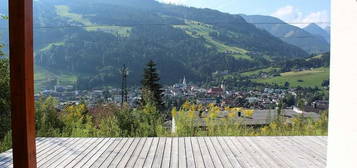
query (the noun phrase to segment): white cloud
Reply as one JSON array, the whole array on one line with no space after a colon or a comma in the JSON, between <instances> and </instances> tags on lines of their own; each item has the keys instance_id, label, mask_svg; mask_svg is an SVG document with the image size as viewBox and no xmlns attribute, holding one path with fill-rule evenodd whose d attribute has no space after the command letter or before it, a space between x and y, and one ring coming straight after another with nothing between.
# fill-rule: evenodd
<instances>
[{"instance_id":1,"label":"white cloud","mask_svg":"<svg viewBox=\"0 0 357 168\"><path fill-rule=\"evenodd\" d=\"M328 23L323 23L325 22L329 22L330 19L328 14L327 11L319 11L311 13L305 17L302 21L305 22L312 23L310 22L318 23L320 26L325 27L329 25Z\"/></svg>"},{"instance_id":2,"label":"white cloud","mask_svg":"<svg viewBox=\"0 0 357 168\"><path fill-rule=\"evenodd\" d=\"M307 14L305 14L295 7L290 5L277 9L273 14L270 15L279 18L288 23L290 23L296 26L300 27L304 27L310 23L316 23L323 27L325 27L329 25L328 23L330 19L327 11L318 11Z\"/></svg>"}]
</instances>

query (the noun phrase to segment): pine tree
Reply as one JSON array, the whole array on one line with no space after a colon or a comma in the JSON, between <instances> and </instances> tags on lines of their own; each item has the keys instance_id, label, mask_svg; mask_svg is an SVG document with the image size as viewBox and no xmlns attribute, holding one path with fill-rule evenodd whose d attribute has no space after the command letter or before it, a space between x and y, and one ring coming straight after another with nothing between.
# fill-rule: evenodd
<instances>
[{"instance_id":1,"label":"pine tree","mask_svg":"<svg viewBox=\"0 0 357 168\"><path fill-rule=\"evenodd\" d=\"M141 82L142 86L141 90L142 92L142 96L141 98L142 102L142 106L145 106L150 103L156 107L156 109L161 110L163 109L163 100L162 102L163 92L162 87L159 83L160 78L158 72L157 74L156 65L152 60L150 60L147 65L147 66L144 70L144 78Z\"/></svg>"}]
</instances>

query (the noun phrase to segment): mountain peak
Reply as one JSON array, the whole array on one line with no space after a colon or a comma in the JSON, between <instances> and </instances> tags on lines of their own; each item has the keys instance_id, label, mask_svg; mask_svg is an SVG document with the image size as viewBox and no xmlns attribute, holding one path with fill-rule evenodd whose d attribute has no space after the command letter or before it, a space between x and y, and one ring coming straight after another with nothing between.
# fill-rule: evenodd
<instances>
[{"instance_id":1,"label":"mountain peak","mask_svg":"<svg viewBox=\"0 0 357 168\"><path fill-rule=\"evenodd\" d=\"M317 35L322 37L328 42L330 42L330 36L328 31L327 33L327 31L316 24L314 23L312 23L307 26L303 28L306 31L312 34Z\"/></svg>"},{"instance_id":2,"label":"mountain peak","mask_svg":"<svg viewBox=\"0 0 357 168\"><path fill-rule=\"evenodd\" d=\"M303 28L306 29L316 29L323 30L323 28L322 28L318 25L315 23L311 23L305 27Z\"/></svg>"}]
</instances>

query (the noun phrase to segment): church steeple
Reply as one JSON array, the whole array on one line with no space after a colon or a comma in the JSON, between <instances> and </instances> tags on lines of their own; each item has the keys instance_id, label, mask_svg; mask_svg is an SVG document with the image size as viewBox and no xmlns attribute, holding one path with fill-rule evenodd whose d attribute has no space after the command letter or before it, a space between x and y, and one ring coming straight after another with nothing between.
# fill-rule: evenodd
<instances>
[{"instance_id":1,"label":"church steeple","mask_svg":"<svg viewBox=\"0 0 357 168\"><path fill-rule=\"evenodd\" d=\"M183 82L182 84L185 86L187 86L186 79L184 75Z\"/></svg>"}]
</instances>

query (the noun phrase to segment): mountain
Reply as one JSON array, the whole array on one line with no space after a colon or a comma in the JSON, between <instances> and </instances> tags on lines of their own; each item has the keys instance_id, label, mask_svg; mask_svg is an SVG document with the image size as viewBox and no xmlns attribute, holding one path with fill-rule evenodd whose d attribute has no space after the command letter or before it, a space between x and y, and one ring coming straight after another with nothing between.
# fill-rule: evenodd
<instances>
[{"instance_id":1,"label":"mountain","mask_svg":"<svg viewBox=\"0 0 357 168\"><path fill-rule=\"evenodd\" d=\"M162 83L169 84L176 82L185 75L188 80L195 82L205 81L211 78L213 72L220 71L238 72L264 66L273 62L290 59L307 57L308 53L293 45L288 44L266 32L245 21L242 17L221 12L214 10L162 4L152 0L77 0L73 1L61 0L34 0L35 61L37 69L41 69L40 74L55 74L57 78L71 79L76 78L80 88L91 88L106 85L117 86L120 82L119 69L125 63L128 67L130 72L128 80L129 84L139 84L144 66L151 59L157 63Z\"/></svg>"},{"instance_id":2,"label":"mountain","mask_svg":"<svg viewBox=\"0 0 357 168\"><path fill-rule=\"evenodd\" d=\"M330 42L330 37L329 32L328 32L316 24L314 23L312 23L307 26L303 28L306 31L312 34L319 36L323 38L328 42Z\"/></svg>"},{"instance_id":3,"label":"mountain","mask_svg":"<svg viewBox=\"0 0 357 168\"><path fill-rule=\"evenodd\" d=\"M258 28L266 31L286 42L290 44L294 45L303 49L307 52L311 54L316 53L321 53L329 51L329 46L328 42L320 37L310 33L298 27L288 24L277 18L271 16L253 15L240 15L248 22L254 24Z\"/></svg>"},{"instance_id":4,"label":"mountain","mask_svg":"<svg viewBox=\"0 0 357 168\"><path fill-rule=\"evenodd\" d=\"M330 34L331 30L331 28L332 27L329 26L325 27L324 31L325 30L330 36L331 32Z\"/></svg>"}]
</instances>

